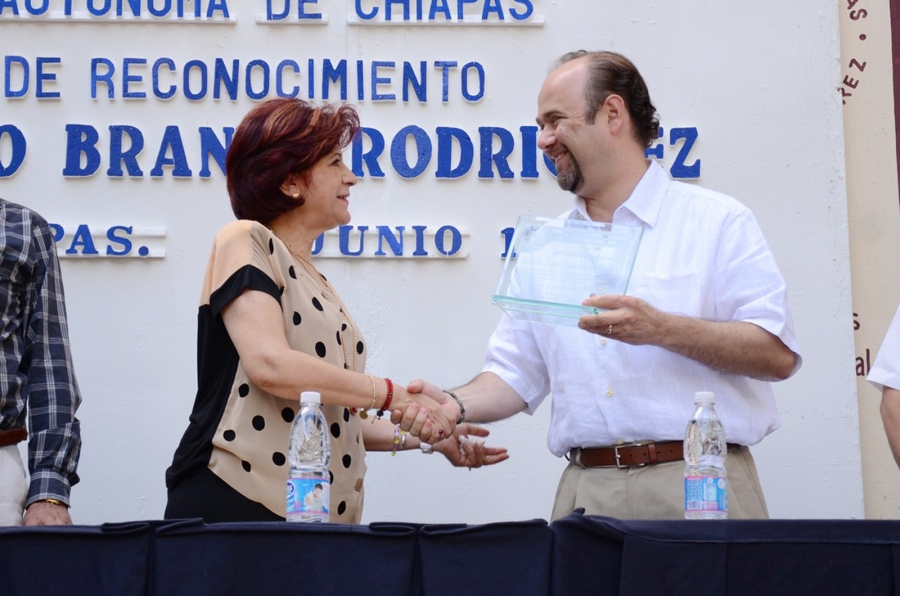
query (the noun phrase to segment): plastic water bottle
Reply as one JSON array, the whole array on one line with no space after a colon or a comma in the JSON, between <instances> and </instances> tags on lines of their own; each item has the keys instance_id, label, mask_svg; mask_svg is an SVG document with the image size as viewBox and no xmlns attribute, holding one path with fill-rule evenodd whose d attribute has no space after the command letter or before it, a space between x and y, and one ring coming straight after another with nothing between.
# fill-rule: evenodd
<instances>
[{"instance_id":1,"label":"plastic water bottle","mask_svg":"<svg viewBox=\"0 0 900 596\"><path fill-rule=\"evenodd\" d=\"M304 522L321 523L329 521L330 497L330 482L329 478L330 446L327 430L327 423L320 406L322 396L317 392L301 392L300 409L291 426L288 454L289 472L287 483L286 508L286 520L293 522Z\"/></svg>"},{"instance_id":2,"label":"plastic water bottle","mask_svg":"<svg viewBox=\"0 0 900 596\"><path fill-rule=\"evenodd\" d=\"M715 401L714 394L710 392L696 392L694 402L697 408L687 427L684 444L685 473L685 519L727 519L727 481L725 465L727 446L724 430L715 410Z\"/></svg>"}]
</instances>

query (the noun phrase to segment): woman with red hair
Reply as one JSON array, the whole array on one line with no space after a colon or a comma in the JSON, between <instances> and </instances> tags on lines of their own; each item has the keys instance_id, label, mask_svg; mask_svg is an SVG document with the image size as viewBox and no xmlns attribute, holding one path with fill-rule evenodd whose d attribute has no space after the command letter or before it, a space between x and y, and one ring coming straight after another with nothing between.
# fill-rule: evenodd
<instances>
[{"instance_id":1,"label":"woman with red hair","mask_svg":"<svg viewBox=\"0 0 900 596\"><path fill-rule=\"evenodd\" d=\"M302 390L320 392L331 444L330 521L341 523L359 523L362 514L366 450L397 451L431 443L455 465L477 466L506 460L505 450L462 439L467 434L486 436L487 430L464 423L460 405L451 398L441 404L383 378L364 374L367 352L363 335L332 286L311 261L311 246L321 233L350 221L349 196L358 179L343 161L342 152L359 128L358 115L350 105L316 107L297 99L276 99L262 103L249 112L238 127L226 157L227 186L236 220L222 228L216 235L203 286L198 326L198 390L189 424L166 475L168 498L165 518L202 517L206 522L284 520L288 436ZM400 428L388 420L392 413Z\"/></svg>"}]
</instances>

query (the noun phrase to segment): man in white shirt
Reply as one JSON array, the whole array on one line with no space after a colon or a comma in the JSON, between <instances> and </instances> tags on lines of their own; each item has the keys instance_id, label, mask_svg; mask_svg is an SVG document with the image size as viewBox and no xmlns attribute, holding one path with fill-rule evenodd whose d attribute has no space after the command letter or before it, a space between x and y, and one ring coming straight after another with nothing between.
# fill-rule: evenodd
<instances>
[{"instance_id":1,"label":"man in white shirt","mask_svg":"<svg viewBox=\"0 0 900 596\"><path fill-rule=\"evenodd\" d=\"M645 228L627 294L586 297L584 304L604 309L600 314L581 317L577 328L515 321L504 315L489 343L483 373L454 392L463 400L469 421L490 422L524 411L533 412L549 393L554 395L548 441L550 451L571 461L560 480L552 520L584 507L586 513L630 519L684 518L682 442L696 391L713 391L730 447L727 459L729 518L764 518L769 516L749 448L780 425L769 381L788 379L801 365L782 276L751 212L734 199L696 186L672 181L658 164L645 159L645 150L658 136L658 121L643 79L629 59L611 52L576 52L563 56L543 84L538 97L539 146L556 166L559 186L576 195L574 208L562 216ZM410 385L437 397L438 388L418 381Z\"/></svg>"},{"instance_id":2,"label":"man in white shirt","mask_svg":"<svg viewBox=\"0 0 900 596\"><path fill-rule=\"evenodd\" d=\"M866 379L874 386L882 392L882 399L880 410L885 430L894 459L900 466L900 308L898 308L884 339L873 366Z\"/></svg>"}]
</instances>

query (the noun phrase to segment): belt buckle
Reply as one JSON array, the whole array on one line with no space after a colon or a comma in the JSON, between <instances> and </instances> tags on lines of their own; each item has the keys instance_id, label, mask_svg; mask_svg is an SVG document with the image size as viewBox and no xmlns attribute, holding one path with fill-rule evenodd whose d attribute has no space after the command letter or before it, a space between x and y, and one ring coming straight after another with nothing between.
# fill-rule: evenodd
<instances>
[{"instance_id":1,"label":"belt buckle","mask_svg":"<svg viewBox=\"0 0 900 596\"><path fill-rule=\"evenodd\" d=\"M643 445L642 443L638 442L633 442L620 445L613 446L617 469L623 469L633 467L642 467L648 464L645 463L629 464L621 464L620 460L620 456L619 449L629 447L639 447Z\"/></svg>"}]
</instances>

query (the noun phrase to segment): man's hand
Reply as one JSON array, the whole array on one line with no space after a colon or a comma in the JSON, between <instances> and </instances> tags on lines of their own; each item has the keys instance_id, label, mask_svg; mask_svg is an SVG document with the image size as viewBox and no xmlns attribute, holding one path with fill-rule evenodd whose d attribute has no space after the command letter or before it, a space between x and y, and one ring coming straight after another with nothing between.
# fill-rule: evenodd
<instances>
[{"instance_id":1,"label":"man's hand","mask_svg":"<svg viewBox=\"0 0 900 596\"><path fill-rule=\"evenodd\" d=\"M69 525L73 524L67 507L63 505L58 505L43 501L38 501L31 504L27 509L23 519L23 526Z\"/></svg>"},{"instance_id":2,"label":"man's hand","mask_svg":"<svg viewBox=\"0 0 900 596\"><path fill-rule=\"evenodd\" d=\"M439 399L432 399L429 394L410 391L404 387L394 384L394 402L397 406L392 405L391 420L394 424L399 424L401 429L419 438L426 443L433 444L448 438L455 431L456 422L460 415L459 406L452 400L448 401L442 391Z\"/></svg>"},{"instance_id":3,"label":"man's hand","mask_svg":"<svg viewBox=\"0 0 900 596\"><path fill-rule=\"evenodd\" d=\"M592 296L582 302L583 305L607 310L595 315L586 315L580 318L578 325L583 330L634 345L659 345L666 329L666 314L658 310L642 299L633 296L613 295Z\"/></svg>"},{"instance_id":4,"label":"man's hand","mask_svg":"<svg viewBox=\"0 0 900 596\"><path fill-rule=\"evenodd\" d=\"M660 311L641 299L633 296L606 295L587 298L582 304L610 310L594 315L585 315L578 321L581 329L632 345L654 345L691 359L720 372L747 376L767 381L783 380L791 376L795 370L798 357L778 337L754 323L741 321L712 321Z\"/></svg>"}]
</instances>

